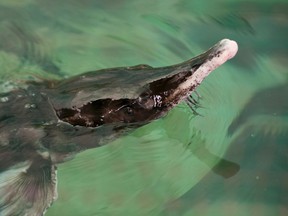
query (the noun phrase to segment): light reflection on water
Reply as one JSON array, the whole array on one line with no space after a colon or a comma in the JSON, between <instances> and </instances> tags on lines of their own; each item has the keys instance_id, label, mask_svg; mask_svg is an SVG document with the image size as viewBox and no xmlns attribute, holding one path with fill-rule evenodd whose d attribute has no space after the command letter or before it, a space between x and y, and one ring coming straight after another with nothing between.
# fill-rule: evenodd
<instances>
[{"instance_id":1,"label":"light reflection on water","mask_svg":"<svg viewBox=\"0 0 288 216\"><path fill-rule=\"evenodd\" d=\"M35 74L47 78L61 78L87 71L110 67L133 65L144 63L153 66L162 66L177 63L188 59L204 50L222 38L230 38L239 42L239 52L236 58L223 66L210 76L200 88L203 107L198 110L204 117L193 117L185 105L181 105L165 118L141 129L124 139L104 148L85 152L66 164L59 165L59 198L48 211L47 215L229 215L233 212L233 215L288 215L288 197L287 172L288 162L287 87L287 45L288 18L285 12L288 6L285 2L276 4L268 1L255 2L235 1L217 1L212 2L179 0L159 1L89 1L37 1L29 0L18 3L0 0L0 49L1 81L7 89L7 81L31 78L30 74ZM204 140L206 147L215 154L223 157L239 164L241 168L238 174L226 180L210 171L207 166L183 147L188 143L194 132L200 130L201 134L193 138L194 143L200 143Z\"/></svg>"}]
</instances>

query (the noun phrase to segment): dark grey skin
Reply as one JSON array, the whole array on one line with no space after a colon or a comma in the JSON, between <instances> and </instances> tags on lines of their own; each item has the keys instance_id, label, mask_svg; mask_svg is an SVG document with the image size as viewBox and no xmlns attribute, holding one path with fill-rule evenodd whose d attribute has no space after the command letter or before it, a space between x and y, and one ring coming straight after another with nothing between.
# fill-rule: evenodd
<instances>
[{"instance_id":1,"label":"dark grey skin","mask_svg":"<svg viewBox=\"0 0 288 216\"><path fill-rule=\"evenodd\" d=\"M28 82L27 87L0 95L0 216L25 215L33 216L43 215L46 210L57 197L56 180L56 165L72 158L75 154L84 150L102 146L135 129L164 116L174 107L182 101L186 101L192 108L194 102L189 96L203 80L212 71L236 54L237 50L236 42L224 39L206 52L183 63L166 67L156 68L144 65L108 69L90 72L61 81ZM198 152L197 156L201 157L202 152Z\"/></svg>"}]
</instances>

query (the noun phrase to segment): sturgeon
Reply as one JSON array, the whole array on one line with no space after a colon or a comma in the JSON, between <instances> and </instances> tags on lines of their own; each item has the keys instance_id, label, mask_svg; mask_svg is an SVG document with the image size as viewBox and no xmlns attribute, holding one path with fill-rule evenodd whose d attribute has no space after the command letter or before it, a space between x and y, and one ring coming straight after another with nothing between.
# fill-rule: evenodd
<instances>
[{"instance_id":1,"label":"sturgeon","mask_svg":"<svg viewBox=\"0 0 288 216\"><path fill-rule=\"evenodd\" d=\"M194 102L190 95L214 69L233 57L237 54L238 47L236 42L228 39L223 39L207 51L200 55L182 63L165 67L154 68L148 65L138 65L130 67L120 67L89 72L59 81L53 80L33 81L27 82L27 87L0 94L0 216L26 215L33 216L44 215L47 209L57 198L57 164L65 162L81 151L102 146L138 128L164 116L183 100L193 109Z\"/></svg>"}]
</instances>

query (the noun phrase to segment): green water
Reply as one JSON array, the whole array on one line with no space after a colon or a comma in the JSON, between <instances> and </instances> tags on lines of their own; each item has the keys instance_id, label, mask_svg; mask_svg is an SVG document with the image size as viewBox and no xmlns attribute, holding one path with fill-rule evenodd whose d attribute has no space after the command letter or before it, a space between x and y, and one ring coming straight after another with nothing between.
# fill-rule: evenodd
<instances>
[{"instance_id":1,"label":"green water","mask_svg":"<svg viewBox=\"0 0 288 216\"><path fill-rule=\"evenodd\" d=\"M144 63L155 67L169 65L184 61L202 52L221 39L228 38L238 41L240 51L235 58L219 68L208 77L198 91L202 98L201 103L203 107L196 110L205 117L194 116L185 104L180 105L163 118L137 130L130 135L107 146L81 153L74 159L58 166L58 199L48 211L47 216L137 215L186 216L211 215L268 215L288 215L288 98L288 73L287 69L288 41L288 1L227 1L157 0L151 1L129 0L112 1L96 0L49 0L24 0L20 1L0 0L0 91L7 91L21 84L20 80L30 79L34 76L59 79L91 70ZM193 154L193 149L205 146L210 152L240 165L240 171L233 177L225 179L210 171L209 167Z\"/></svg>"}]
</instances>

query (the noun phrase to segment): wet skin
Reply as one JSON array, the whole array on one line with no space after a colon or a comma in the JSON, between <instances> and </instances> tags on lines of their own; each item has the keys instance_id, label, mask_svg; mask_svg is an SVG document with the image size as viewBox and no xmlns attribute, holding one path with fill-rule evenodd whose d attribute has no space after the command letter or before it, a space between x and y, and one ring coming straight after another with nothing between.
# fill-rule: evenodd
<instances>
[{"instance_id":1,"label":"wet skin","mask_svg":"<svg viewBox=\"0 0 288 216\"><path fill-rule=\"evenodd\" d=\"M167 67L155 68L145 65L107 69L89 72L67 79L59 81L52 80L40 82L27 82L27 88L20 89L1 95L0 110L0 215L42 215L45 211L57 197L56 182L56 164L61 163L71 158L77 153L86 149L98 147L107 144L132 130L164 116L174 107L182 101L186 101L189 106L193 107L193 100L190 95L209 73L235 55L237 51L237 44L233 41L224 39L206 52L185 62Z\"/></svg>"}]
</instances>

